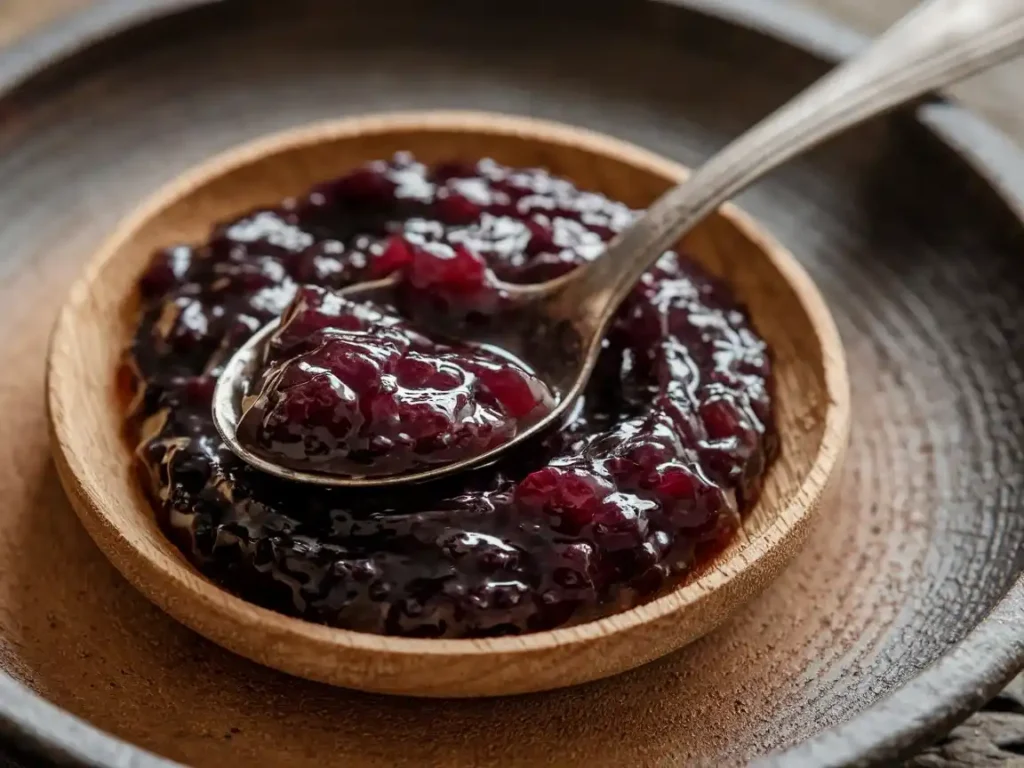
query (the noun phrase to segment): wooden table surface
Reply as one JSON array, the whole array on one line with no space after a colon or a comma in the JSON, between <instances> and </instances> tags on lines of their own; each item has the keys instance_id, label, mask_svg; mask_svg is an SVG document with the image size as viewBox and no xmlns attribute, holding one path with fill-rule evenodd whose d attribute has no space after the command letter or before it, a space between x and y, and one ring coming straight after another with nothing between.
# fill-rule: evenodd
<instances>
[{"instance_id":1,"label":"wooden table surface","mask_svg":"<svg viewBox=\"0 0 1024 768\"><path fill-rule=\"evenodd\" d=\"M944 741L923 753L908 764L909 768L942 768L968 765L974 768L1024 768L1024 675L1016 680L984 710L951 733ZM959 100L991 121L1019 144L1024 147L1024 80L1024 58L980 75L949 90ZM61 15L84 7L95 0L0 0L0 47ZM883 29L913 6L917 0L801 0L805 5L825 11L861 30L873 34Z\"/></svg>"}]
</instances>

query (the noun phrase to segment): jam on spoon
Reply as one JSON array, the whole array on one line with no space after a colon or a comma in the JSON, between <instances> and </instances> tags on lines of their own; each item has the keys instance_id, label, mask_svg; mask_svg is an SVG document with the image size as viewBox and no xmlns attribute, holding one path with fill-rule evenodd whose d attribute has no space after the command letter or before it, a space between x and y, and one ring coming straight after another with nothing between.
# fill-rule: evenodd
<instances>
[{"instance_id":1,"label":"jam on spoon","mask_svg":"<svg viewBox=\"0 0 1024 768\"><path fill-rule=\"evenodd\" d=\"M266 347L268 357L238 427L239 436L256 451L283 464L352 476L394 475L424 466L455 461L487 451L512 439L517 431L544 417L554 405L554 394L521 363L493 350L439 342L423 335L392 309L351 301L317 286L301 287Z\"/></svg>"}]
</instances>

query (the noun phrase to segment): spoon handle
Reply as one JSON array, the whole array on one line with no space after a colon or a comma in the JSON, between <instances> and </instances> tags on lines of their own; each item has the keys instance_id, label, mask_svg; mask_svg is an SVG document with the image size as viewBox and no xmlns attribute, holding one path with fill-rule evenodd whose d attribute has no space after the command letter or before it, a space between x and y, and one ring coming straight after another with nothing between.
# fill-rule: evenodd
<instances>
[{"instance_id":1,"label":"spoon handle","mask_svg":"<svg viewBox=\"0 0 1024 768\"><path fill-rule=\"evenodd\" d=\"M908 14L861 54L837 68L727 146L681 184L664 193L639 220L612 242L606 252L560 290L556 300L565 313L585 318L601 329L641 275L710 211L786 160L855 124L939 86L946 85L1019 52L1024 38L1024 0L932 0Z\"/></svg>"}]
</instances>

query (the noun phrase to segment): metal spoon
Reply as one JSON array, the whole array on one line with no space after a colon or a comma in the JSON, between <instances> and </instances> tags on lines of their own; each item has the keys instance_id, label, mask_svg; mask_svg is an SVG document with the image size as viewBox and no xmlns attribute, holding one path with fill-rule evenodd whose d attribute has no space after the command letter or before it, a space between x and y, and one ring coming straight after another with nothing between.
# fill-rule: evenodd
<instances>
[{"instance_id":1,"label":"metal spoon","mask_svg":"<svg viewBox=\"0 0 1024 768\"><path fill-rule=\"evenodd\" d=\"M219 378L212 405L215 423L227 445L243 460L271 474L308 483L331 486L380 486L434 479L493 461L501 454L565 418L589 380L601 348L601 342L620 303L647 269L710 211L781 163L851 126L928 91L953 82L1019 52L1024 36L1024 0L932 0L905 17L859 56L842 65L730 144L695 172L687 182L666 192L596 260L557 280L538 285L502 285L512 309L500 325L505 329L501 339L474 337L463 341L502 345L536 371L561 399L545 419L525 429L504 445L471 458L402 475L355 477L292 469L267 460L240 443L235 431L242 414L242 399L255 376L265 342L278 326L276 319L257 332L229 361ZM353 300L373 300L391 285L381 281L353 286L342 293Z\"/></svg>"}]
</instances>

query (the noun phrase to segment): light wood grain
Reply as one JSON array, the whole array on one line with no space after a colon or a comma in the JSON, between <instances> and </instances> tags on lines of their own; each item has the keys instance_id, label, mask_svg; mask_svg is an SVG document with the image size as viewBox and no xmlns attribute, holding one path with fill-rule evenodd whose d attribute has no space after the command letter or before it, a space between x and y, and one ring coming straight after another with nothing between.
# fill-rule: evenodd
<instances>
[{"instance_id":1,"label":"light wood grain","mask_svg":"<svg viewBox=\"0 0 1024 768\"><path fill-rule=\"evenodd\" d=\"M811 516L827 498L842 463L849 425L849 397L844 356L836 328L817 289L792 257L735 208L729 206L688 236L685 247L712 271L729 279L774 353L782 457L771 467L764 492L737 541L701 577L637 609L583 625L515 638L453 641L389 638L317 626L253 606L225 592L195 572L162 535L134 483L129 450L119 435L122 414L115 394L114 371L133 324L135 279L155 248L172 242L201 240L213 222L300 191L359 163L408 148L424 161L489 156L515 166L543 165L581 185L640 207L686 175L682 167L636 147L592 133L550 123L474 113L415 113L350 119L287 132L212 160L168 186L128 219L99 252L60 315L50 348L48 389L53 446L61 479L86 529L119 570L156 604L193 629L243 656L299 676L362 690L428 696L481 696L544 690L588 681L630 669L674 650L711 630L738 606L767 585L803 542Z\"/></svg>"},{"instance_id":2,"label":"light wood grain","mask_svg":"<svg viewBox=\"0 0 1024 768\"><path fill-rule=\"evenodd\" d=\"M8 44L33 31L43 25L73 11L87 6L92 0L1 0L0 5L0 46Z\"/></svg>"}]
</instances>

